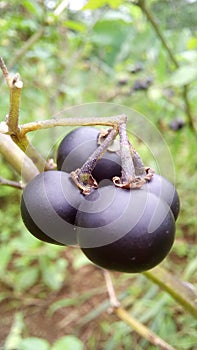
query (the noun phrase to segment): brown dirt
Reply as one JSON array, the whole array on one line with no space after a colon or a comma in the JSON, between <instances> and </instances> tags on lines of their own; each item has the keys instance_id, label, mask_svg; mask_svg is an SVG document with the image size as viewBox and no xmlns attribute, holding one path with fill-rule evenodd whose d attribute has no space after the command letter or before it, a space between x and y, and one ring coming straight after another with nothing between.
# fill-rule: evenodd
<instances>
[{"instance_id":1,"label":"brown dirt","mask_svg":"<svg viewBox=\"0 0 197 350\"><path fill-rule=\"evenodd\" d=\"M68 282L66 281L61 290L57 292L51 291L46 291L46 287L41 284L37 285L29 291L17 297L12 292L7 290L8 299L0 303L0 349L4 342L10 331L16 312L22 311L24 318L25 328L23 334L24 337L32 336L44 338L52 344L56 340L62 336L69 334L75 335L81 339L85 345L92 334L97 341L97 345L102 342L101 333L98 328L101 321L106 320L111 323L117 318L113 315L109 314L108 310L106 309L88 323L83 318L90 312L95 309L104 301L108 300L106 289L105 281L101 270L91 265L86 265L76 272L72 270L72 265L70 268L70 277ZM52 314L49 313L49 308L55 302L66 298L74 300L73 305L60 308ZM45 297L38 297L44 293ZM85 300L80 299L83 295Z\"/></svg>"}]
</instances>

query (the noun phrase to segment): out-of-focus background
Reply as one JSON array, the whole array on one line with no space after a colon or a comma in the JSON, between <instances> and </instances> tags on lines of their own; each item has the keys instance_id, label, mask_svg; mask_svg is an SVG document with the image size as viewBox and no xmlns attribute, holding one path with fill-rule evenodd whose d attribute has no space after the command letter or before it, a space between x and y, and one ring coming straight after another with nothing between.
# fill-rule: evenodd
<instances>
[{"instance_id":1,"label":"out-of-focus background","mask_svg":"<svg viewBox=\"0 0 197 350\"><path fill-rule=\"evenodd\" d=\"M0 53L11 72L19 72L24 83L24 88L22 93L20 122L49 119L57 116L66 116L65 110L69 108L72 116L89 116L93 113L99 116L109 115L109 110L128 111L132 108L144 116L145 124L154 128L159 151L164 148L168 156L161 173L175 182L181 201L181 212L177 222L176 240L170 255L161 265L192 288L197 286L197 165L196 151L197 147L197 29L196 24L197 2L188 0L162 1L139 1L139 7L134 1L110 0L69 1L43 0L31 1L0 1ZM1 185L0 191L0 348L6 350L54 350L69 349L106 350L155 349L115 315L108 313L108 298L104 279L101 270L89 263L77 248L52 246L38 241L27 232L20 217L20 203L21 191ZM181 307L172 297L142 274L130 274L112 273L112 279L117 293L129 313L179 350L196 349L197 339L196 331L197 323L192 315ZM32 141L44 156L54 159L58 143L71 127L42 131L31 136ZM0 82L1 87L0 118L4 121L9 108L9 93L2 76ZM140 140L140 134L132 139L146 165L156 165L147 147ZM0 155L0 176L14 180L21 179ZM135 126L131 111L128 124L131 137ZM100 106L92 102L103 102Z\"/></svg>"}]
</instances>

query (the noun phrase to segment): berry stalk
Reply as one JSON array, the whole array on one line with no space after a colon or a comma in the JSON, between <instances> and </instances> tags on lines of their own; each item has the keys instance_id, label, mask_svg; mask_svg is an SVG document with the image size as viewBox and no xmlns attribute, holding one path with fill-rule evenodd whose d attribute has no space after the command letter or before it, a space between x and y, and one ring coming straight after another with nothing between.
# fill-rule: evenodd
<instances>
[{"instance_id":1,"label":"berry stalk","mask_svg":"<svg viewBox=\"0 0 197 350\"><path fill-rule=\"evenodd\" d=\"M119 127L120 141L120 151L122 166L122 174L121 178L118 177L114 177L113 180L114 184L118 187L125 188L141 188L144 183L146 182L145 178L146 172L145 174L145 169L142 161L140 157L133 147L130 143L127 133L126 128L126 123L122 122Z\"/></svg>"}]
</instances>

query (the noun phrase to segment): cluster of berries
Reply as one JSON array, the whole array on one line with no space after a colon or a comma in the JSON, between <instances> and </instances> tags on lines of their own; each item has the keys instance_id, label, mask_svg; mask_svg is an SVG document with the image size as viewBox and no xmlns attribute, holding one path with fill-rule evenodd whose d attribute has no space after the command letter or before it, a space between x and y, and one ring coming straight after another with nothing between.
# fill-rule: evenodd
<instances>
[{"instance_id":1,"label":"cluster of berries","mask_svg":"<svg viewBox=\"0 0 197 350\"><path fill-rule=\"evenodd\" d=\"M27 228L36 238L49 243L63 245L79 246L84 253L93 263L106 269L124 272L141 272L152 268L161 262L168 254L173 244L175 235L175 222L179 213L179 199L175 186L162 176L156 174L139 189L129 189L116 187L111 180L115 176L121 177L121 158L118 151L107 150L102 158L98 160L91 174L98 184L98 188L92 190L88 195L84 195L73 180L70 173L81 167L88 158L98 147L98 138L100 131L93 127L80 127L67 134L60 144L57 153L57 169L41 173L26 185L22 195L21 204L21 213L23 221Z\"/></svg>"}]
</instances>

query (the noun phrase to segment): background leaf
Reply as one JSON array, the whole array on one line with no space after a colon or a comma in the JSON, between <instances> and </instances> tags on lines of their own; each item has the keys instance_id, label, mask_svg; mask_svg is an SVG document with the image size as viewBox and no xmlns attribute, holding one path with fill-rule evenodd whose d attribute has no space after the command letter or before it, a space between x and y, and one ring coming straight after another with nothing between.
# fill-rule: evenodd
<instances>
[{"instance_id":1,"label":"background leaf","mask_svg":"<svg viewBox=\"0 0 197 350\"><path fill-rule=\"evenodd\" d=\"M39 272L38 267L36 266L34 267L30 267L18 273L15 280L16 286L16 290L21 292L27 290L35 284L38 278Z\"/></svg>"},{"instance_id":2,"label":"background leaf","mask_svg":"<svg viewBox=\"0 0 197 350\"><path fill-rule=\"evenodd\" d=\"M83 350L84 348L83 344L79 339L74 336L64 336L55 342L52 347L51 350L74 350L72 349L79 350Z\"/></svg>"},{"instance_id":3,"label":"background leaf","mask_svg":"<svg viewBox=\"0 0 197 350\"><path fill-rule=\"evenodd\" d=\"M60 289L65 280L66 274L67 273L66 269L68 262L64 259L59 259L55 262L48 259L49 258L44 256L40 258L41 264L41 268L42 276L44 281L48 287L54 290L56 290Z\"/></svg>"},{"instance_id":4,"label":"background leaf","mask_svg":"<svg viewBox=\"0 0 197 350\"><path fill-rule=\"evenodd\" d=\"M191 83L197 80L197 66L190 66L186 65L188 66L183 66L179 68L173 73L167 83L173 86L180 87Z\"/></svg>"},{"instance_id":5,"label":"background leaf","mask_svg":"<svg viewBox=\"0 0 197 350\"><path fill-rule=\"evenodd\" d=\"M50 348L50 344L44 339L33 337L28 337L30 338L26 338L21 341L19 346L20 350L31 350L35 349L44 350L49 350Z\"/></svg>"}]
</instances>

